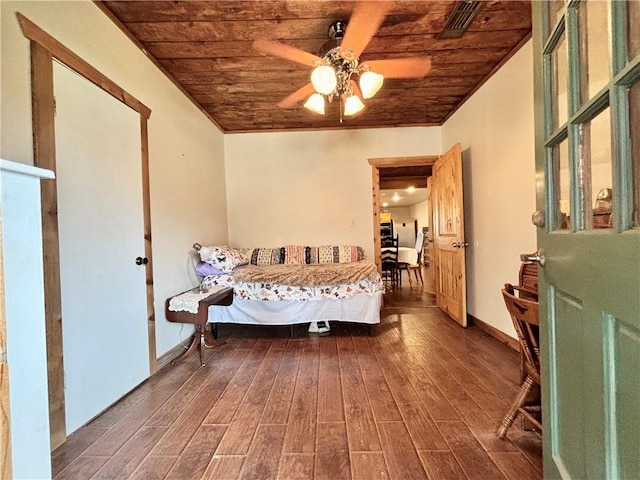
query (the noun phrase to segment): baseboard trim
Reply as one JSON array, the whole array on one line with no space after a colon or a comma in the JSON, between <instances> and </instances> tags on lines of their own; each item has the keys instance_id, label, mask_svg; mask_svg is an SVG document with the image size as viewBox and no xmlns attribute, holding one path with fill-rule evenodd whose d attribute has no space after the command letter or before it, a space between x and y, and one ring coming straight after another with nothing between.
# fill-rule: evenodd
<instances>
[{"instance_id":1,"label":"baseboard trim","mask_svg":"<svg viewBox=\"0 0 640 480\"><path fill-rule=\"evenodd\" d=\"M170 364L173 359L178 357L182 353L186 350L182 343L178 343L178 344L162 355L157 359L157 371L161 370L161 369Z\"/></svg>"},{"instance_id":2,"label":"baseboard trim","mask_svg":"<svg viewBox=\"0 0 640 480\"><path fill-rule=\"evenodd\" d=\"M489 324L477 318L470 314L468 314L468 319L469 323L473 324L489 335L501 342L507 345L513 349L519 352L520 348L518 340L513 338Z\"/></svg>"}]
</instances>

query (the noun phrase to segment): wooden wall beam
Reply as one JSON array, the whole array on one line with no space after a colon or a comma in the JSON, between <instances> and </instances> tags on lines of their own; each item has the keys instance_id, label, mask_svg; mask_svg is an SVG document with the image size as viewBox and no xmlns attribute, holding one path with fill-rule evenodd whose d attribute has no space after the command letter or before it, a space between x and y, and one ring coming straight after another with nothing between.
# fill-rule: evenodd
<instances>
[{"instance_id":1,"label":"wooden wall beam","mask_svg":"<svg viewBox=\"0 0 640 480\"><path fill-rule=\"evenodd\" d=\"M154 290L152 252L152 237L151 224L150 201L149 160L148 137L148 119L141 113L140 118L141 140L142 191L143 201L144 243L145 258L149 259L145 267L147 310L149 353L149 362L150 374L156 373L158 367L156 347L155 324Z\"/></svg>"},{"instance_id":2,"label":"wooden wall beam","mask_svg":"<svg viewBox=\"0 0 640 480\"><path fill-rule=\"evenodd\" d=\"M373 230L374 244L374 259L379 273L382 274L381 257L380 221L380 181L379 168L376 166L372 166L372 194L373 216L373 224L374 232Z\"/></svg>"},{"instance_id":3,"label":"wooden wall beam","mask_svg":"<svg viewBox=\"0 0 640 480\"><path fill-rule=\"evenodd\" d=\"M62 319L61 297L57 193L57 181L41 182L42 211L43 251L45 302L45 319L47 342L47 363L51 446L52 450L66 441L66 416L65 412ZM31 45L32 120L33 124L34 162L36 166L56 172L53 76L52 54L44 47L33 41Z\"/></svg>"},{"instance_id":4,"label":"wooden wall beam","mask_svg":"<svg viewBox=\"0 0 640 480\"><path fill-rule=\"evenodd\" d=\"M438 160L439 156L409 156L405 157L397 157L375 158L368 159L369 164L373 166L374 165L380 168L391 167L403 167L416 166L433 165Z\"/></svg>"},{"instance_id":5,"label":"wooden wall beam","mask_svg":"<svg viewBox=\"0 0 640 480\"><path fill-rule=\"evenodd\" d=\"M150 109L138 100L73 52L28 19L20 13L16 13L20 25L24 36L30 40L41 45L60 61L82 75L90 81L145 117L149 118L151 113Z\"/></svg>"}]
</instances>

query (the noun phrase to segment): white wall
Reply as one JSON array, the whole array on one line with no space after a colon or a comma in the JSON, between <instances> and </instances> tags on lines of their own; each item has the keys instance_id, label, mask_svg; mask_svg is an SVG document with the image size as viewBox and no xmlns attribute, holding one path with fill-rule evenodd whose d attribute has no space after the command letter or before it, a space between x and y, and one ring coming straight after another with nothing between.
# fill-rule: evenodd
<instances>
[{"instance_id":1,"label":"white wall","mask_svg":"<svg viewBox=\"0 0 640 480\"><path fill-rule=\"evenodd\" d=\"M399 244L400 247L414 247L416 235L414 222L416 219L413 215L411 206L405 206L403 207L390 207L386 209L391 213L391 217L393 221L394 231L394 236L398 236Z\"/></svg>"},{"instance_id":2,"label":"white wall","mask_svg":"<svg viewBox=\"0 0 640 480\"><path fill-rule=\"evenodd\" d=\"M424 200L411 206L411 217L418 219L418 227L420 231L424 227L429 226L429 215L428 200Z\"/></svg>"},{"instance_id":3,"label":"white wall","mask_svg":"<svg viewBox=\"0 0 640 480\"><path fill-rule=\"evenodd\" d=\"M51 457L47 379L47 366L42 244L40 181L52 182L52 172L17 163L0 160L0 201L1 233L0 246L3 256L3 263L0 267L0 274L4 282L2 295L6 295L5 309L6 327L6 359L7 363L3 383L8 380L11 436L11 460L3 456L2 461L11 461L13 479L51 478ZM6 451L4 444L1 450Z\"/></svg>"},{"instance_id":4,"label":"white wall","mask_svg":"<svg viewBox=\"0 0 640 480\"><path fill-rule=\"evenodd\" d=\"M370 158L441 154L441 127L406 128L358 130L337 130L314 132L265 133L226 135L225 140L227 191L228 191L229 244L240 247L271 247L293 244L319 245L328 244L355 244L364 247L368 259L373 257L372 188Z\"/></svg>"},{"instance_id":5,"label":"white wall","mask_svg":"<svg viewBox=\"0 0 640 480\"><path fill-rule=\"evenodd\" d=\"M470 245L467 251L467 271L468 313L515 338L515 333L499 290L505 282L517 283L520 253L536 251L536 231L529 218L535 209L533 95L533 63L532 42L529 41L443 125L443 143L445 151L458 142L462 145L463 156L466 238Z\"/></svg>"},{"instance_id":6,"label":"white wall","mask_svg":"<svg viewBox=\"0 0 640 480\"><path fill-rule=\"evenodd\" d=\"M19 11L150 108L152 112L149 125L150 184L157 350L159 356L180 342L180 325L167 323L164 316L164 302L167 297L194 285L197 280L187 262L192 242L209 243L227 243L227 216L223 135L146 57L91 1L57 2L0 2L1 28L0 157L28 164L33 164L30 89L29 43L20 31L15 12Z\"/></svg>"}]
</instances>

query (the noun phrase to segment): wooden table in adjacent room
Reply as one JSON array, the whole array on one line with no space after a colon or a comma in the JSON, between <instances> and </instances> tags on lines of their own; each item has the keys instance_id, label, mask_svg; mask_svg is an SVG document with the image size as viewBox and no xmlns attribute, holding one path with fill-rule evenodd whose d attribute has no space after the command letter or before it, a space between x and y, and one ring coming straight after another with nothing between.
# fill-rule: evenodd
<instances>
[{"instance_id":1,"label":"wooden table in adjacent room","mask_svg":"<svg viewBox=\"0 0 640 480\"><path fill-rule=\"evenodd\" d=\"M207 328L208 308L213 305L222 306L227 306L232 304L233 300L233 288L227 287L213 291L198 300L198 304L197 313L192 313L188 311L177 311L169 310L171 299L184 294L192 293L197 294L199 292L197 288L179 294L166 300L165 310L167 320L171 322L186 323L194 324L196 330L192 338L191 344L185 352L171 362L173 364L183 361L197 349L199 350L201 366L205 366L204 355L204 347L210 348L216 343L211 333Z\"/></svg>"}]
</instances>

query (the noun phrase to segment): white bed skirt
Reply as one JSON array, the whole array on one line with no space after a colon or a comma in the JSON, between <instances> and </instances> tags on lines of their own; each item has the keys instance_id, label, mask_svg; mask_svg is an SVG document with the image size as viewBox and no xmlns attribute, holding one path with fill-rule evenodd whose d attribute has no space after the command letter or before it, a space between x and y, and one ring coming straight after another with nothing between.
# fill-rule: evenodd
<instances>
[{"instance_id":1,"label":"white bed skirt","mask_svg":"<svg viewBox=\"0 0 640 480\"><path fill-rule=\"evenodd\" d=\"M260 325L286 325L325 321L336 321L369 324L376 324L380 322L380 312L382 300L382 292L371 295L360 294L344 299L326 299L315 301L268 301L250 300L234 298L232 305L224 307L218 306L210 306L208 313L208 323L230 323Z\"/></svg>"}]
</instances>

